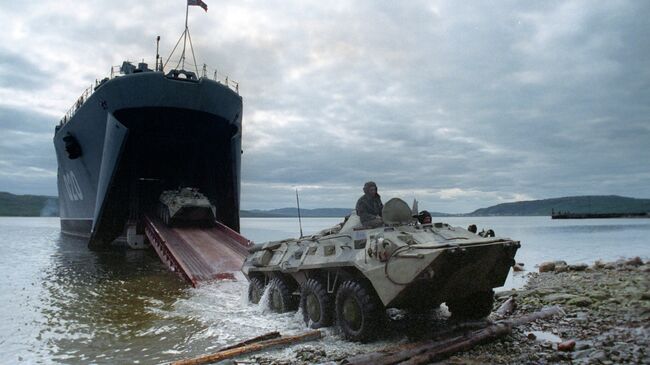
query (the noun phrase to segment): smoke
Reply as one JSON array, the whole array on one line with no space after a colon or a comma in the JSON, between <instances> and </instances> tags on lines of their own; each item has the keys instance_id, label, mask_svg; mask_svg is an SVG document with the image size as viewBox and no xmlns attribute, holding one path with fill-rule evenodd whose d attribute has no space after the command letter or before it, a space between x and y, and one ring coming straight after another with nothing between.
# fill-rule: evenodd
<instances>
[{"instance_id":1,"label":"smoke","mask_svg":"<svg viewBox=\"0 0 650 365\"><path fill-rule=\"evenodd\" d=\"M40 212L40 216L43 217L54 217L59 216L58 202L56 198L48 198Z\"/></svg>"}]
</instances>

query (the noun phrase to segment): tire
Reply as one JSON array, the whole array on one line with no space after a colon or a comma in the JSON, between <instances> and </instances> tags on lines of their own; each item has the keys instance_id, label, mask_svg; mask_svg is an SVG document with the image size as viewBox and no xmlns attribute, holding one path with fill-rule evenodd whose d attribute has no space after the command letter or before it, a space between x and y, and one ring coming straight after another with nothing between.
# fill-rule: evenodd
<instances>
[{"instance_id":1,"label":"tire","mask_svg":"<svg viewBox=\"0 0 650 365\"><path fill-rule=\"evenodd\" d=\"M297 308L296 302L293 297L290 287L286 281L279 277L277 277L272 279L269 283L268 306L273 312L282 313L294 310Z\"/></svg>"},{"instance_id":2,"label":"tire","mask_svg":"<svg viewBox=\"0 0 650 365\"><path fill-rule=\"evenodd\" d=\"M492 312L494 301L494 294L493 290L488 290L490 291L476 292L466 297L459 299L451 300L447 302L447 305L454 318L471 319L479 319L487 317Z\"/></svg>"},{"instance_id":3,"label":"tire","mask_svg":"<svg viewBox=\"0 0 650 365\"><path fill-rule=\"evenodd\" d=\"M263 280L259 278L255 277L251 277L250 279L248 291L248 297L249 303L258 304L264 293L265 287Z\"/></svg>"},{"instance_id":4,"label":"tire","mask_svg":"<svg viewBox=\"0 0 650 365\"><path fill-rule=\"evenodd\" d=\"M302 311L305 324L314 329L331 326L333 322L334 312L334 298L327 291L320 282L314 279L309 279L301 286L300 307Z\"/></svg>"},{"instance_id":5,"label":"tire","mask_svg":"<svg viewBox=\"0 0 650 365\"><path fill-rule=\"evenodd\" d=\"M163 206L161 209L161 218L164 224L167 225L168 225L169 221L168 216L168 208Z\"/></svg>"},{"instance_id":6,"label":"tire","mask_svg":"<svg viewBox=\"0 0 650 365\"><path fill-rule=\"evenodd\" d=\"M335 303L337 325L344 337L348 340L360 342L366 342L374 339L385 316L385 311L383 306L372 289L361 283L354 280L350 280L342 283L337 291Z\"/></svg>"},{"instance_id":7,"label":"tire","mask_svg":"<svg viewBox=\"0 0 650 365\"><path fill-rule=\"evenodd\" d=\"M164 210L164 206L163 208L162 204L159 204L158 211L158 216L163 223L165 223Z\"/></svg>"},{"instance_id":8,"label":"tire","mask_svg":"<svg viewBox=\"0 0 650 365\"><path fill-rule=\"evenodd\" d=\"M172 220L170 215L170 211L169 208L166 208L165 211L166 223L170 228L172 225Z\"/></svg>"}]
</instances>

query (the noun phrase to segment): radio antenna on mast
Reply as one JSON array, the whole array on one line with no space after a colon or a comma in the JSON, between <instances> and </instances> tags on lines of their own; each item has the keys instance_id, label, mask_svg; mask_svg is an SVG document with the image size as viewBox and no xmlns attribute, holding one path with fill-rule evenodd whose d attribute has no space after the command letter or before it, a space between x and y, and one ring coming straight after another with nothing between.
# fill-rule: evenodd
<instances>
[{"instance_id":1,"label":"radio antenna on mast","mask_svg":"<svg viewBox=\"0 0 650 365\"><path fill-rule=\"evenodd\" d=\"M207 4L202 0L187 0L186 7L185 28L179 39L173 49L171 53L163 65L163 70L171 58L179 44L182 38L183 42L183 46L180 58L176 66L177 70L179 67L183 70L185 66L186 50L186 46L189 40L190 51L191 49L195 69L197 77L199 74L198 67L197 65L188 24L189 6L199 6L204 9L205 12L207 12L208 8Z\"/></svg>"},{"instance_id":2,"label":"radio antenna on mast","mask_svg":"<svg viewBox=\"0 0 650 365\"><path fill-rule=\"evenodd\" d=\"M297 208L299 221L300 233L300 238L304 237L303 236L303 233L301 219L301 214L299 202L298 190L296 187L296 194Z\"/></svg>"}]
</instances>

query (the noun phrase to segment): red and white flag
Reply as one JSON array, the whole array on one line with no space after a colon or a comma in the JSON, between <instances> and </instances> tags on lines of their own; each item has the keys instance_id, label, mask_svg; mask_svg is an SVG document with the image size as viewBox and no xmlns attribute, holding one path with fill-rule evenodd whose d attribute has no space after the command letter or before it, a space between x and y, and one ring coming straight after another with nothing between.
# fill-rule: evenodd
<instances>
[{"instance_id":1,"label":"red and white flag","mask_svg":"<svg viewBox=\"0 0 650 365\"><path fill-rule=\"evenodd\" d=\"M204 1L200 0L187 0L187 5L190 6L198 6L202 7L207 13L208 8L207 4Z\"/></svg>"}]
</instances>

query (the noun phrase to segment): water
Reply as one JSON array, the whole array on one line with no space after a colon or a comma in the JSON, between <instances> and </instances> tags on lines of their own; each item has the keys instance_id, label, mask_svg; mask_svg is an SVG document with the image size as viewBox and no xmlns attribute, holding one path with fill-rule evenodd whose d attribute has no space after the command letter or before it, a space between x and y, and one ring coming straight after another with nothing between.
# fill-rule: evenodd
<instances>
[{"instance_id":1,"label":"water","mask_svg":"<svg viewBox=\"0 0 650 365\"><path fill-rule=\"evenodd\" d=\"M285 333L293 333L305 330L299 313L277 314L267 313L264 308L246 303L246 285L244 281L222 282L191 289L175 275L167 271L152 251L113 250L97 252L88 250L82 240L60 235L58 218L0 218L0 359L0 363L64 363L69 364L104 363L160 363L205 353L229 343L275 330ZM464 227L471 223L495 230L498 235L521 240L522 244L516 260L525 263L526 270L534 270L534 265L546 260L563 259L570 263L590 263L598 259L610 261L623 257L640 256L645 259L650 258L650 219L578 220L551 220L546 217L521 217L457 218L433 218ZM287 218L242 218L242 233L257 242L296 236L300 230L296 220ZM304 233L312 233L339 222L334 218L303 218ZM341 348L358 346L342 342L331 329L324 346ZM506 287L522 285L523 275L509 277ZM279 351L291 355L291 348Z\"/></svg>"}]
</instances>

